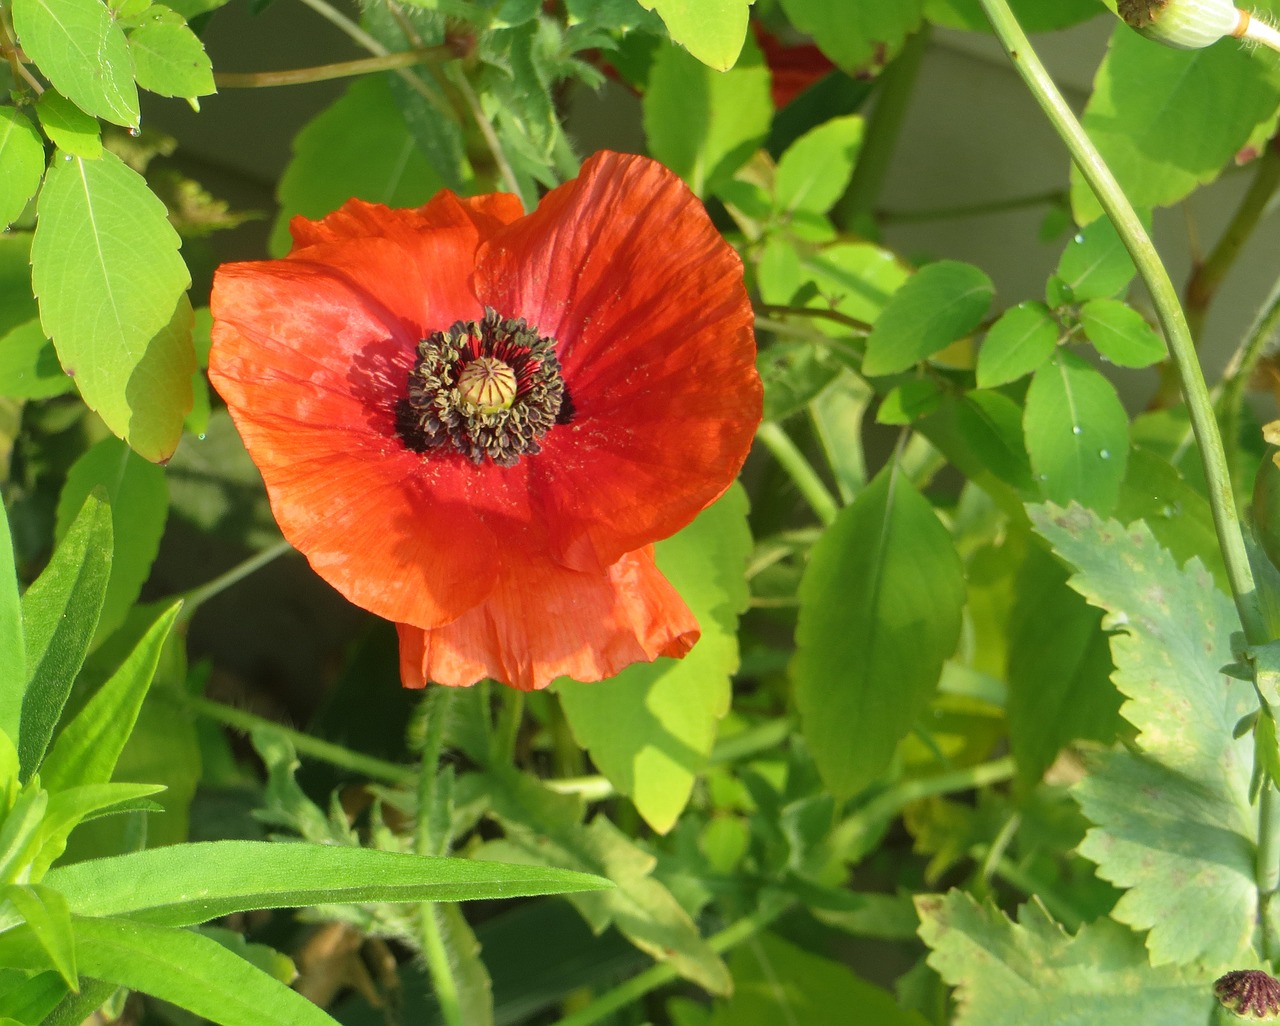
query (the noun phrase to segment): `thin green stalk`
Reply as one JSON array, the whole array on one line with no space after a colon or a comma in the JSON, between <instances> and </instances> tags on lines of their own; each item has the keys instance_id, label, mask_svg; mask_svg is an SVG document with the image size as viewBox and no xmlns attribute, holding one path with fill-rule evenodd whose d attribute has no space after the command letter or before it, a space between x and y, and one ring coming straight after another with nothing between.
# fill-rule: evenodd
<instances>
[{"instance_id":1,"label":"thin green stalk","mask_svg":"<svg viewBox=\"0 0 1280 1026\"><path fill-rule=\"evenodd\" d=\"M410 67L428 60L452 57L451 52L444 46L421 51L413 50L310 67L275 71L238 73L234 72L214 72L215 85L220 89L233 88L264 88L326 81Z\"/></svg>"},{"instance_id":2,"label":"thin green stalk","mask_svg":"<svg viewBox=\"0 0 1280 1026\"><path fill-rule=\"evenodd\" d=\"M1057 90L1004 0L980 0L987 16L1011 60L1065 145L1119 232L1149 292L1166 338L1202 458L1215 526L1236 607L1248 645L1261 645L1270 640L1249 561L1225 452L1209 393L1197 358L1194 343L1174 287L1151 240L1115 178ZM1259 805L1259 842L1255 872L1260 901L1264 905L1275 885L1280 853L1276 843L1280 836L1275 820L1279 812L1272 784L1265 785ZM1270 923L1262 918L1262 954L1269 959L1276 953Z\"/></svg>"},{"instance_id":3,"label":"thin green stalk","mask_svg":"<svg viewBox=\"0 0 1280 1026\"><path fill-rule=\"evenodd\" d=\"M1280 279L1278 279L1260 310L1243 343L1228 365L1218 392L1217 406L1224 439L1230 459L1238 448L1245 391L1269 343L1280 329Z\"/></svg>"},{"instance_id":4,"label":"thin green stalk","mask_svg":"<svg viewBox=\"0 0 1280 1026\"><path fill-rule=\"evenodd\" d=\"M658 963L602 995L588 1005L558 1021L554 1026L592 1026L651 992L677 978L677 973L670 963ZM764 929L792 907L791 903L780 903L767 909L759 909L711 937L707 943L716 953L722 953L744 942Z\"/></svg>"},{"instance_id":5,"label":"thin green stalk","mask_svg":"<svg viewBox=\"0 0 1280 1026\"><path fill-rule=\"evenodd\" d=\"M444 688L431 688L420 706L419 732L421 745L419 762L415 850L419 855L437 856L447 854L448 838L435 835L438 772L444 733L444 715L449 696ZM458 984L435 903L424 902L419 905L419 944L443 1018L447 1026L465 1026Z\"/></svg>"},{"instance_id":6,"label":"thin green stalk","mask_svg":"<svg viewBox=\"0 0 1280 1026\"><path fill-rule=\"evenodd\" d=\"M289 542L283 540L255 554L221 575L181 596L184 604L179 616L179 622L188 621L202 604L211 598L221 593L282 555L294 549Z\"/></svg>"},{"instance_id":7,"label":"thin green stalk","mask_svg":"<svg viewBox=\"0 0 1280 1026\"><path fill-rule=\"evenodd\" d=\"M823 524L828 525L834 521L838 510L838 503L799 448L785 431L775 422L766 421L757 429L756 438L763 443L790 477Z\"/></svg>"},{"instance_id":8,"label":"thin green stalk","mask_svg":"<svg viewBox=\"0 0 1280 1026\"><path fill-rule=\"evenodd\" d=\"M928 24L909 38L897 56L880 75L875 106L868 120L854 173L849 186L834 211L836 223L843 226L854 225L872 216L883 189L914 89L929 37Z\"/></svg>"},{"instance_id":9,"label":"thin green stalk","mask_svg":"<svg viewBox=\"0 0 1280 1026\"><path fill-rule=\"evenodd\" d=\"M289 728L269 719L204 698L181 693L176 689L164 689L155 693L179 703L183 707L233 729L247 733L263 728L275 731L289 739L299 754L309 757L372 779L394 784L406 783L414 778L415 772L413 768L368 756Z\"/></svg>"}]
</instances>

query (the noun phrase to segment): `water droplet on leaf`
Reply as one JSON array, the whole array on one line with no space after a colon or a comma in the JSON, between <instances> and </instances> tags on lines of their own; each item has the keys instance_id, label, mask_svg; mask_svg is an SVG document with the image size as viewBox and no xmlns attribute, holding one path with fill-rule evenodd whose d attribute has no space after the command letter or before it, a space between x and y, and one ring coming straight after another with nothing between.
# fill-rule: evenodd
<instances>
[{"instance_id":1,"label":"water droplet on leaf","mask_svg":"<svg viewBox=\"0 0 1280 1026\"><path fill-rule=\"evenodd\" d=\"M1106 460L1110 458L1110 454L1109 450L1105 449L1101 449L1098 454L1100 459Z\"/></svg>"},{"instance_id":2,"label":"water droplet on leaf","mask_svg":"<svg viewBox=\"0 0 1280 1026\"><path fill-rule=\"evenodd\" d=\"M1079 436L1082 432L1082 427L1078 424L1072 426L1072 434Z\"/></svg>"}]
</instances>

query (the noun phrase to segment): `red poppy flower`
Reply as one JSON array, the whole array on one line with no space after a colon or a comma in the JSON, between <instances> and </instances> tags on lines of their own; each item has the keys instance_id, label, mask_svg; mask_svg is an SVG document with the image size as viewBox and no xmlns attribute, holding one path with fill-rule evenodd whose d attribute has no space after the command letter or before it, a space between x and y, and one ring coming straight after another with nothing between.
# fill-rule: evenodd
<instances>
[{"instance_id":1,"label":"red poppy flower","mask_svg":"<svg viewBox=\"0 0 1280 1026\"><path fill-rule=\"evenodd\" d=\"M762 412L750 310L739 260L679 178L646 158L602 152L587 161L579 178L551 191L527 217L509 194L462 198L444 190L419 210L399 210L355 200L319 221L293 220L294 250L283 260L224 265L217 271L211 301L214 323L209 372L263 476L280 529L317 571L351 601L399 624L403 683L466 685L488 676L522 689L540 688L562 674L584 681L610 676L632 662L685 654L699 635L695 619L653 562L652 542L675 533L724 492L741 467Z\"/></svg>"}]
</instances>

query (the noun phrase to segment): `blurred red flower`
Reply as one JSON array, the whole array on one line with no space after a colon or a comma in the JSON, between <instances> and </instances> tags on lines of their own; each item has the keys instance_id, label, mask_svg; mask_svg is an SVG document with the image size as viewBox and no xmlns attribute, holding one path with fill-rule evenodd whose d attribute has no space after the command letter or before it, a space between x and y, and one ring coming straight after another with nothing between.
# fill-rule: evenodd
<instances>
[{"instance_id":1,"label":"blurred red flower","mask_svg":"<svg viewBox=\"0 0 1280 1026\"><path fill-rule=\"evenodd\" d=\"M521 689L541 688L562 674L587 682L612 675L633 662L686 654L699 635L694 617L654 564L652 543L679 530L724 492L739 471L761 417L762 389L754 365L752 315L739 261L688 189L669 170L646 158L603 152L586 161L580 177L550 192L527 217L516 198L502 193L464 199L444 190L419 210L396 210L354 199L320 221L293 219L293 251L283 260L223 265L215 276L210 374L266 483L272 509L286 537L347 599L398 624L403 683L467 685L487 676Z\"/></svg>"}]
</instances>

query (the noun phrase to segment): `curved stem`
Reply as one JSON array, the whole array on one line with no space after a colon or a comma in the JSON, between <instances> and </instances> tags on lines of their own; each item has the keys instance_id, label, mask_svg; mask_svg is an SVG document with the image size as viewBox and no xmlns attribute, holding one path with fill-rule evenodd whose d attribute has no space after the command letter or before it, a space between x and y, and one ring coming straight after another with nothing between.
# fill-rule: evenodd
<instances>
[{"instance_id":1,"label":"curved stem","mask_svg":"<svg viewBox=\"0 0 1280 1026\"><path fill-rule=\"evenodd\" d=\"M834 521L838 510L838 503L799 448L779 425L767 420L757 429L756 438L763 443L790 477L823 524L828 525Z\"/></svg>"},{"instance_id":2,"label":"curved stem","mask_svg":"<svg viewBox=\"0 0 1280 1026\"><path fill-rule=\"evenodd\" d=\"M214 80L217 88L265 88L325 81L405 68L430 60L452 57L448 47L436 47L423 50L413 50L305 68L274 71L242 73L230 72L214 72Z\"/></svg>"},{"instance_id":3,"label":"curved stem","mask_svg":"<svg viewBox=\"0 0 1280 1026\"><path fill-rule=\"evenodd\" d=\"M1280 329L1280 280L1277 280L1254 322L1243 344L1229 363L1218 391L1217 407L1229 459L1233 458L1239 446L1242 411L1245 392L1270 341Z\"/></svg>"},{"instance_id":4,"label":"curved stem","mask_svg":"<svg viewBox=\"0 0 1280 1026\"><path fill-rule=\"evenodd\" d=\"M1165 334L1203 462L1215 527L1238 615L1248 644L1259 645L1268 642L1268 633L1252 573L1224 449L1206 383L1199 366L1191 334L1172 282L1151 240L1115 178L1054 85L1004 0L979 0L989 20L1017 71L1065 144L1122 238L1149 292ZM1259 807L1259 843L1255 873L1261 907L1266 905L1276 877L1277 851L1266 839L1278 837L1275 821L1278 813L1273 784L1265 785ZM1261 921L1262 954L1269 959L1275 952L1271 927L1266 918Z\"/></svg>"}]
</instances>

